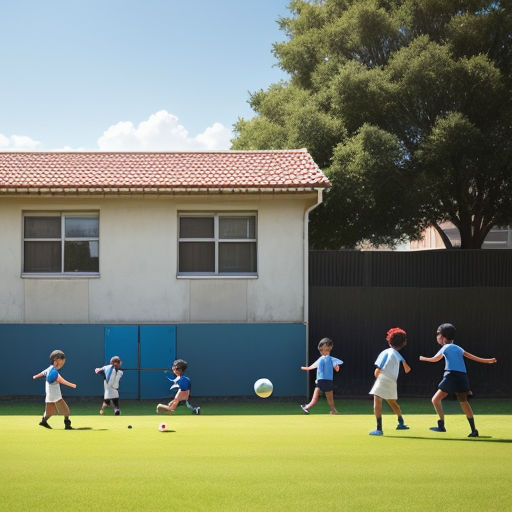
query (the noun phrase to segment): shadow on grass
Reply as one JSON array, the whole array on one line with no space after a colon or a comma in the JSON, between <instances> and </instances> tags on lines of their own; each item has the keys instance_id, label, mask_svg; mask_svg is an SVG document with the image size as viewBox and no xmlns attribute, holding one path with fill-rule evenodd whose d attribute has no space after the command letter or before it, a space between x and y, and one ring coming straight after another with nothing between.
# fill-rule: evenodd
<instances>
[{"instance_id":1,"label":"shadow on grass","mask_svg":"<svg viewBox=\"0 0 512 512\"><path fill-rule=\"evenodd\" d=\"M512 439L506 439L492 438L492 436L480 436L476 438L464 438L440 437L438 438L422 436L391 436L387 438L413 439L416 440L441 441L452 441L475 442L482 442L505 443L512 443Z\"/></svg>"}]
</instances>

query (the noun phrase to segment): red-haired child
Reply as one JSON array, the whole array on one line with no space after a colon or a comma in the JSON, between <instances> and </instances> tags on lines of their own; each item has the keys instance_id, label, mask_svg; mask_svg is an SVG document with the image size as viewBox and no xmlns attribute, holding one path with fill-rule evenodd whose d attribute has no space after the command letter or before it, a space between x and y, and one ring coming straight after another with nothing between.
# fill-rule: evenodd
<instances>
[{"instance_id":1,"label":"red-haired child","mask_svg":"<svg viewBox=\"0 0 512 512\"><path fill-rule=\"evenodd\" d=\"M376 417L377 425L376 430L370 432L370 435L377 436L383 435L382 422L382 399L385 399L398 418L397 430L406 430L410 428L404 422L400 408L397 402L397 380L401 362L406 373L410 372L411 369L403 357L399 352L407 343L407 337L406 332L399 327L390 329L387 333L386 340L389 344L389 348L381 352L375 362L376 368L374 372L376 380L372 388L369 393L374 396L374 412Z\"/></svg>"}]
</instances>

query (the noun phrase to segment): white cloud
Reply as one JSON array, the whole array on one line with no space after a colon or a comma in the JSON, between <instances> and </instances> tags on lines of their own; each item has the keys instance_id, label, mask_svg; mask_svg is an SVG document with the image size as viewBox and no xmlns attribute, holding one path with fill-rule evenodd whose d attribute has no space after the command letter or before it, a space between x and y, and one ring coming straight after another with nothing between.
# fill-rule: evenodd
<instances>
[{"instance_id":1,"label":"white cloud","mask_svg":"<svg viewBox=\"0 0 512 512\"><path fill-rule=\"evenodd\" d=\"M15 135L7 136L0 134L0 151L36 151L41 150L42 144L38 141L26 136Z\"/></svg>"},{"instance_id":2,"label":"white cloud","mask_svg":"<svg viewBox=\"0 0 512 512\"><path fill-rule=\"evenodd\" d=\"M130 121L122 121L109 127L98 140L98 146L101 151L184 151L207 150L222 150L229 149L232 136L231 130L217 122L207 128L195 137L191 137L187 129L179 123L178 118L164 109L149 116L149 118L136 126Z\"/></svg>"}]
</instances>

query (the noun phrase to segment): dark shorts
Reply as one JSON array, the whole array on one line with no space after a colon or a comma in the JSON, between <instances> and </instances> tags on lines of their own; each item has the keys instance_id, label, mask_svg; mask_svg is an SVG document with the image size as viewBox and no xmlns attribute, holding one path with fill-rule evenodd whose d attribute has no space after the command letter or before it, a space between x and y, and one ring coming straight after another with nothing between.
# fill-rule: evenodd
<instances>
[{"instance_id":1,"label":"dark shorts","mask_svg":"<svg viewBox=\"0 0 512 512\"><path fill-rule=\"evenodd\" d=\"M317 380L315 384L320 390L324 392L328 392L333 391L333 380L332 380L321 379Z\"/></svg>"},{"instance_id":2,"label":"dark shorts","mask_svg":"<svg viewBox=\"0 0 512 512\"><path fill-rule=\"evenodd\" d=\"M461 393L470 391L470 386L469 379L467 373L456 371L445 371L442 381L438 384L438 388L447 393Z\"/></svg>"}]
</instances>

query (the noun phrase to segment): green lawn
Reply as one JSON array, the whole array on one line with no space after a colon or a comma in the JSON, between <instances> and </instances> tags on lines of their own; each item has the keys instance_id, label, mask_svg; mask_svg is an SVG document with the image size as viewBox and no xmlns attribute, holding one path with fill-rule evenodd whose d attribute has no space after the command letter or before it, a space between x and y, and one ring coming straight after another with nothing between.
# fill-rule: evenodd
<instances>
[{"instance_id":1,"label":"green lawn","mask_svg":"<svg viewBox=\"0 0 512 512\"><path fill-rule=\"evenodd\" d=\"M336 402L343 414L333 416L326 414L325 400L308 416L302 414L296 403L260 400L243 404L226 401L202 403L202 415L194 416L182 407L173 417L154 415L154 403L123 402L123 416L114 417L111 410L103 417L97 415L97 403L71 403L74 431L64 431L61 417L51 417L52 431L37 426L43 403L0 402L0 506L3 511L20 511L47 508L57 511L150 511L171 510L194 511L360 511L402 510L435 511L510 511L512 498L512 417L508 401L473 401L480 438L468 440L469 427L455 402L447 402L447 433L438 434L428 430L436 422L428 400L400 400L410 431L395 431L395 417L389 414L384 415L384 437L367 436L374 426L370 400ZM167 421L168 431L159 433L158 424Z\"/></svg>"}]
</instances>

